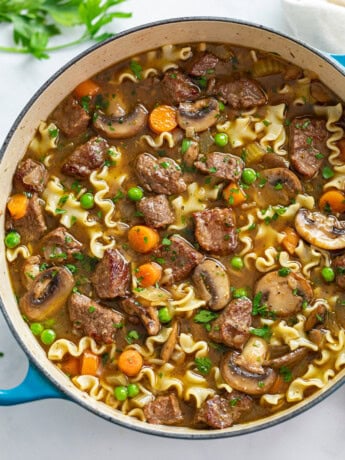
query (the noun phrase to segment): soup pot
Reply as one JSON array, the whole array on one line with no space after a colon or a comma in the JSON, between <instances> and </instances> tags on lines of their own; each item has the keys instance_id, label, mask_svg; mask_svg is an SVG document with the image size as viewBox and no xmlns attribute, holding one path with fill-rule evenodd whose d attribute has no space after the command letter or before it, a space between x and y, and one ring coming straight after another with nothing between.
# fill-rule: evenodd
<instances>
[{"instance_id":1,"label":"soup pot","mask_svg":"<svg viewBox=\"0 0 345 460\"><path fill-rule=\"evenodd\" d=\"M302 412L319 402L345 382L345 369L337 374L324 388L292 407L262 420L238 425L228 429L215 431L153 425L145 423L123 414L102 403L98 402L87 394L77 389L69 379L50 361L24 321L19 310L11 285L5 254L4 239L4 212L6 201L12 186L12 178L18 162L22 157L41 120L45 120L61 100L74 89L77 84L115 63L131 56L168 44L179 44L193 42L216 42L231 43L278 53L285 59L303 68L314 70L323 82L335 92L341 99L345 101L345 56L332 56L324 54L282 34L260 26L222 18L180 18L146 25L122 33L113 38L86 51L70 62L59 71L34 95L15 122L2 147L0 171L1 183L0 207L0 290L2 311L16 339L28 356L30 363L28 372L24 380L18 387L8 390L0 390L0 405L8 405L46 398L64 398L75 402L85 408L109 421L132 429L151 434L177 438L198 439L226 437L245 434L274 425Z\"/></svg>"}]
</instances>

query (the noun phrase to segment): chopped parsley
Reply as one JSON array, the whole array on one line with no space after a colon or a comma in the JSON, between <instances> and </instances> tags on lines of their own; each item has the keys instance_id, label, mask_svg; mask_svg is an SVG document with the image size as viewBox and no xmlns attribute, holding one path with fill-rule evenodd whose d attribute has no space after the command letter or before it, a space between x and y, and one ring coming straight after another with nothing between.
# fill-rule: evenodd
<instances>
[{"instance_id":1,"label":"chopped parsley","mask_svg":"<svg viewBox=\"0 0 345 460\"><path fill-rule=\"evenodd\" d=\"M162 240L162 245L166 246L170 246L172 244L170 239L166 237L165 236Z\"/></svg>"},{"instance_id":2,"label":"chopped parsley","mask_svg":"<svg viewBox=\"0 0 345 460\"><path fill-rule=\"evenodd\" d=\"M198 371L202 374L206 375L210 372L212 365L210 358L206 357L196 357L194 361L197 367Z\"/></svg>"},{"instance_id":3,"label":"chopped parsley","mask_svg":"<svg viewBox=\"0 0 345 460\"><path fill-rule=\"evenodd\" d=\"M95 306L91 305L88 309L89 314L90 313L94 313L96 309Z\"/></svg>"},{"instance_id":4,"label":"chopped parsley","mask_svg":"<svg viewBox=\"0 0 345 460\"><path fill-rule=\"evenodd\" d=\"M126 338L127 343L130 344L134 341L139 339L140 337L139 333L135 330L132 330L127 333Z\"/></svg>"},{"instance_id":5,"label":"chopped parsley","mask_svg":"<svg viewBox=\"0 0 345 460\"><path fill-rule=\"evenodd\" d=\"M287 267L283 267L278 270L278 275L281 277L285 277L289 275L291 271L291 269Z\"/></svg>"},{"instance_id":6,"label":"chopped parsley","mask_svg":"<svg viewBox=\"0 0 345 460\"><path fill-rule=\"evenodd\" d=\"M130 68L133 73L138 80L142 80L143 78L142 74L142 70L143 70L141 65L136 61L132 60L130 63Z\"/></svg>"},{"instance_id":7,"label":"chopped parsley","mask_svg":"<svg viewBox=\"0 0 345 460\"><path fill-rule=\"evenodd\" d=\"M218 314L206 309L201 309L194 317L194 322L203 324L208 323L218 318Z\"/></svg>"},{"instance_id":8,"label":"chopped parsley","mask_svg":"<svg viewBox=\"0 0 345 460\"><path fill-rule=\"evenodd\" d=\"M262 338L268 341L271 337L272 336L272 332L269 326L267 325L265 325L261 328L251 328L250 331L251 334Z\"/></svg>"},{"instance_id":9,"label":"chopped parsley","mask_svg":"<svg viewBox=\"0 0 345 460\"><path fill-rule=\"evenodd\" d=\"M287 383L292 381L292 373L290 369L286 366L282 366L279 370L279 374L282 376L283 380L283 381Z\"/></svg>"}]
</instances>

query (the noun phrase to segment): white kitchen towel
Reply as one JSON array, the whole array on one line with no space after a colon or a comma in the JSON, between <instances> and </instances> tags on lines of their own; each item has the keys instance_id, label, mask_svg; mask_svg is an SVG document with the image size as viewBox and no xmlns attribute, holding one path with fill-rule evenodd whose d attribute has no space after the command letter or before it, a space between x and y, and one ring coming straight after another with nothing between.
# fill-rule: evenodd
<instances>
[{"instance_id":1,"label":"white kitchen towel","mask_svg":"<svg viewBox=\"0 0 345 460\"><path fill-rule=\"evenodd\" d=\"M330 53L345 55L345 0L282 0L282 4L285 18L293 36L319 49Z\"/></svg>"}]
</instances>

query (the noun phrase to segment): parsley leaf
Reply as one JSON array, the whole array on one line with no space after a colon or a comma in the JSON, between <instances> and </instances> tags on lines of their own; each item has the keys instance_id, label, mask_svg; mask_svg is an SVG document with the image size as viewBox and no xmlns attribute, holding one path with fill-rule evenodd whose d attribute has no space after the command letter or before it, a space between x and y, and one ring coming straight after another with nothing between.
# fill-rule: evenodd
<instances>
[{"instance_id":1,"label":"parsley leaf","mask_svg":"<svg viewBox=\"0 0 345 460\"><path fill-rule=\"evenodd\" d=\"M201 309L194 317L194 322L203 324L208 323L214 320L218 317L218 314L213 312L209 310Z\"/></svg>"},{"instance_id":2,"label":"parsley leaf","mask_svg":"<svg viewBox=\"0 0 345 460\"><path fill-rule=\"evenodd\" d=\"M250 331L251 334L256 336L261 337L268 341L271 338L272 332L269 326L267 325L265 325L261 328L251 328Z\"/></svg>"},{"instance_id":3,"label":"parsley leaf","mask_svg":"<svg viewBox=\"0 0 345 460\"><path fill-rule=\"evenodd\" d=\"M210 358L206 357L196 357L195 360L194 360L198 370L200 373L205 375L209 373L211 369L212 365Z\"/></svg>"}]
</instances>

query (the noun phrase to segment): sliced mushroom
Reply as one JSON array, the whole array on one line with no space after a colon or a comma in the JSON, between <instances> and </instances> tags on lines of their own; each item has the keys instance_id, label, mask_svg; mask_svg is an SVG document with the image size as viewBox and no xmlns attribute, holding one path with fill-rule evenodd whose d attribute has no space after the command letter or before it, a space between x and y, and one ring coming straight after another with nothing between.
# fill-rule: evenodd
<instances>
[{"instance_id":1,"label":"sliced mushroom","mask_svg":"<svg viewBox=\"0 0 345 460\"><path fill-rule=\"evenodd\" d=\"M138 104L131 113L121 117L114 115L108 116L101 111L100 110L95 113L93 125L96 130L109 138L128 138L134 136L144 128L147 122L148 112L144 105Z\"/></svg>"},{"instance_id":2,"label":"sliced mushroom","mask_svg":"<svg viewBox=\"0 0 345 460\"><path fill-rule=\"evenodd\" d=\"M23 285L27 288L25 289L30 289L36 277L39 275L40 271L40 264L41 258L38 254L34 256L30 256L28 259L24 260L24 262L21 271L21 278Z\"/></svg>"},{"instance_id":3,"label":"sliced mushroom","mask_svg":"<svg viewBox=\"0 0 345 460\"><path fill-rule=\"evenodd\" d=\"M327 103L335 100L334 96L328 88L319 81L314 81L310 83L310 88L311 96L318 102L323 103Z\"/></svg>"},{"instance_id":4,"label":"sliced mushroom","mask_svg":"<svg viewBox=\"0 0 345 460\"><path fill-rule=\"evenodd\" d=\"M292 366L303 359L303 358L307 356L310 351L311 350L305 347L301 347L282 356L267 360L265 364L275 369L278 369L284 366Z\"/></svg>"},{"instance_id":5,"label":"sliced mushroom","mask_svg":"<svg viewBox=\"0 0 345 460\"><path fill-rule=\"evenodd\" d=\"M198 296L202 299L206 301L210 309L217 310L224 308L230 299L230 284L228 276L225 269L220 262L210 259L206 259L195 268L192 278L196 288Z\"/></svg>"},{"instance_id":6,"label":"sliced mushroom","mask_svg":"<svg viewBox=\"0 0 345 460\"><path fill-rule=\"evenodd\" d=\"M264 339L257 337L251 337L247 342L243 350L240 355L236 358L234 360L235 363L242 368L250 372L263 375L266 371L263 367L268 353L268 343Z\"/></svg>"},{"instance_id":7,"label":"sliced mushroom","mask_svg":"<svg viewBox=\"0 0 345 460\"><path fill-rule=\"evenodd\" d=\"M309 339L319 347L319 349L323 349L326 343L326 331L322 329L312 329L309 333L308 335Z\"/></svg>"},{"instance_id":8,"label":"sliced mushroom","mask_svg":"<svg viewBox=\"0 0 345 460\"><path fill-rule=\"evenodd\" d=\"M167 340L163 346L160 354L161 358L164 362L168 362L172 354L177 343L177 341L179 334L179 322L175 321L172 326L172 329L169 336Z\"/></svg>"},{"instance_id":9,"label":"sliced mushroom","mask_svg":"<svg viewBox=\"0 0 345 460\"><path fill-rule=\"evenodd\" d=\"M319 248L329 250L339 250L345 248L345 221L340 221L333 215L326 216L318 212L312 212L302 207L298 212L295 218L295 228L300 236L309 243Z\"/></svg>"},{"instance_id":10,"label":"sliced mushroom","mask_svg":"<svg viewBox=\"0 0 345 460\"><path fill-rule=\"evenodd\" d=\"M179 104L177 115L177 120L180 127L186 130L188 128L192 127L196 133L206 130L217 122L220 112L218 100L211 97L209 98L200 99L194 102L183 102Z\"/></svg>"},{"instance_id":11,"label":"sliced mushroom","mask_svg":"<svg viewBox=\"0 0 345 460\"><path fill-rule=\"evenodd\" d=\"M271 367L263 367L263 373L259 373L251 372L244 368L239 366L236 362L240 355L239 352L227 352L222 359L220 366L221 375L226 382L234 389L250 395L261 395L268 392L275 381L276 377L276 373Z\"/></svg>"},{"instance_id":12,"label":"sliced mushroom","mask_svg":"<svg viewBox=\"0 0 345 460\"><path fill-rule=\"evenodd\" d=\"M160 328L160 323L157 311L154 307L142 305L140 302L133 298L127 298L121 301L121 305L124 311L129 315L137 316L140 320L144 326L149 336L158 335Z\"/></svg>"},{"instance_id":13,"label":"sliced mushroom","mask_svg":"<svg viewBox=\"0 0 345 460\"><path fill-rule=\"evenodd\" d=\"M341 298L337 300L335 307L335 312L337 323L340 324L341 327L345 328L345 308L344 299L341 299Z\"/></svg>"},{"instance_id":14,"label":"sliced mushroom","mask_svg":"<svg viewBox=\"0 0 345 460\"><path fill-rule=\"evenodd\" d=\"M258 197L257 201L259 205L265 205L269 204L274 205L286 205L290 204L291 200L295 198L298 193L301 193L302 189L301 182L295 174L285 167L277 167L275 168L267 169L260 172L260 185L262 180L266 182L262 188L262 184L257 189L257 193Z\"/></svg>"},{"instance_id":15,"label":"sliced mushroom","mask_svg":"<svg viewBox=\"0 0 345 460\"><path fill-rule=\"evenodd\" d=\"M306 320L304 324L304 329L305 331L309 331L314 328L317 323L323 322L326 311L326 309L324 305L320 305L311 311Z\"/></svg>"},{"instance_id":16,"label":"sliced mushroom","mask_svg":"<svg viewBox=\"0 0 345 460\"><path fill-rule=\"evenodd\" d=\"M313 295L313 291L308 281L300 274L292 272L285 276L280 276L278 271L274 271L264 275L257 283L255 289L255 293L257 296L261 292L261 304L267 305L268 309L273 313L280 317L286 317L297 313L300 309L304 300L310 301Z\"/></svg>"},{"instance_id":17,"label":"sliced mushroom","mask_svg":"<svg viewBox=\"0 0 345 460\"><path fill-rule=\"evenodd\" d=\"M24 314L31 320L41 321L50 317L57 313L64 305L73 289L74 283L74 279L69 270L64 267L51 267L44 271L36 277L30 289L20 300L20 306Z\"/></svg>"},{"instance_id":18,"label":"sliced mushroom","mask_svg":"<svg viewBox=\"0 0 345 460\"><path fill-rule=\"evenodd\" d=\"M289 162L282 156L275 153L266 153L260 159L260 164L265 168L288 168L289 166Z\"/></svg>"}]
</instances>

